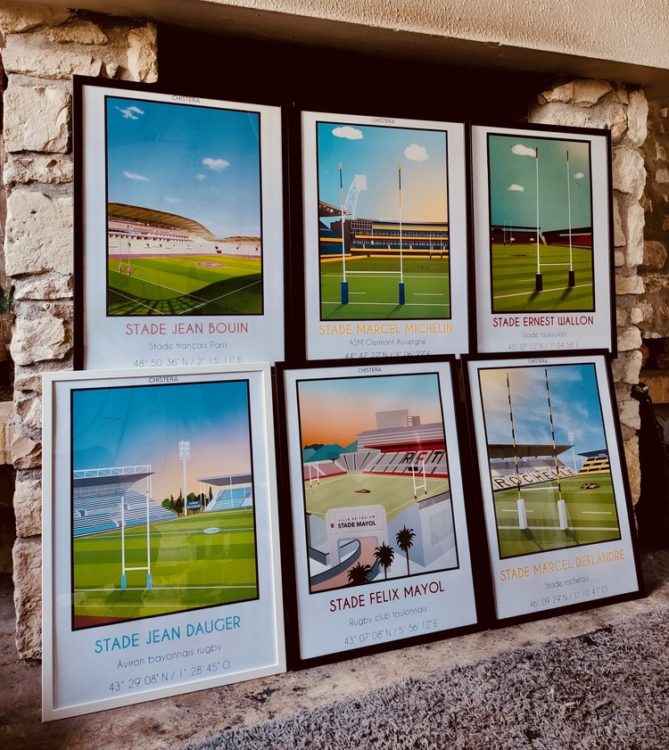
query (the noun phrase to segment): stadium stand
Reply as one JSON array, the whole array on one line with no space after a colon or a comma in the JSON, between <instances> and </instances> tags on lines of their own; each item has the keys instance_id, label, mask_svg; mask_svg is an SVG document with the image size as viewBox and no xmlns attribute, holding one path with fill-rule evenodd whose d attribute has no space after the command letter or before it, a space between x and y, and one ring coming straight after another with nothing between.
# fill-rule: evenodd
<instances>
[{"instance_id":1,"label":"stadium stand","mask_svg":"<svg viewBox=\"0 0 669 750\"><path fill-rule=\"evenodd\" d=\"M134 526L146 523L146 511L147 507L146 494L130 489L131 485L152 475L149 466L137 467L116 467L112 469L100 469L78 470L73 472L73 536L80 536L120 528L121 522L121 503L124 503L124 521L126 526ZM150 498L149 503L149 523L177 518L176 513L163 508Z\"/></svg>"},{"instance_id":2,"label":"stadium stand","mask_svg":"<svg viewBox=\"0 0 669 750\"><path fill-rule=\"evenodd\" d=\"M542 233L546 244L554 246L564 246L568 247L570 243L570 234L571 236L571 246L577 248L592 248L592 238L593 236L592 227L581 227L579 228L573 228L571 232L567 229L546 231Z\"/></svg>"},{"instance_id":3,"label":"stadium stand","mask_svg":"<svg viewBox=\"0 0 669 750\"><path fill-rule=\"evenodd\" d=\"M586 459L578 474L591 474L603 472L610 472L610 462L607 448L602 450L580 453L578 454Z\"/></svg>"},{"instance_id":4,"label":"stadium stand","mask_svg":"<svg viewBox=\"0 0 669 750\"><path fill-rule=\"evenodd\" d=\"M174 214L157 210L111 202L108 206L108 253L111 258L140 257L144 256L197 254L230 255L249 258L261 256L261 240L256 237L237 237L217 238L205 227L197 221Z\"/></svg>"}]
</instances>

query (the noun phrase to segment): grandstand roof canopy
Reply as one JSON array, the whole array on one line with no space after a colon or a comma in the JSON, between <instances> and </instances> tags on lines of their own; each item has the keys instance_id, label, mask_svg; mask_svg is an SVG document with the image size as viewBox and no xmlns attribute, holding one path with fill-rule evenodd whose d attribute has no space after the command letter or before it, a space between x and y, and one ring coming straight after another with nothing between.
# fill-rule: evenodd
<instances>
[{"instance_id":1,"label":"grandstand roof canopy","mask_svg":"<svg viewBox=\"0 0 669 750\"><path fill-rule=\"evenodd\" d=\"M151 475L155 472L148 471L131 474L85 477L73 477L73 487L77 489L88 487L115 486L120 487L124 485L128 486Z\"/></svg>"},{"instance_id":2,"label":"grandstand roof canopy","mask_svg":"<svg viewBox=\"0 0 669 750\"><path fill-rule=\"evenodd\" d=\"M342 210L334 205L324 201L319 200L318 208L318 212L319 217L325 217L338 216L342 215Z\"/></svg>"},{"instance_id":3,"label":"grandstand roof canopy","mask_svg":"<svg viewBox=\"0 0 669 750\"><path fill-rule=\"evenodd\" d=\"M251 484L253 479L252 474L241 474L237 475L219 475L211 477L198 478L198 481L207 484L215 486L226 486L238 484Z\"/></svg>"},{"instance_id":4,"label":"grandstand roof canopy","mask_svg":"<svg viewBox=\"0 0 669 750\"><path fill-rule=\"evenodd\" d=\"M108 203L108 217L119 220L140 222L147 225L181 230L188 234L198 236L211 241L217 238L205 227L197 221L178 215L154 209L118 203Z\"/></svg>"},{"instance_id":5,"label":"grandstand roof canopy","mask_svg":"<svg viewBox=\"0 0 669 750\"><path fill-rule=\"evenodd\" d=\"M515 447L511 444L490 444L488 447L489 458L511 458L517 455L519 458L538 457L553 456L553 444L544 445L530 444L516 444ZM559 444L555 446L555 453L560 454L573 447L571 444Z\"/></svg>"},{"instance_id":6,"label":"grandstand roof canopy","mask_svg":"<svg viewBox=\"0 0 669 750\"><path fill-rule=\"evenodd\" d=\"M608 456L608 448L603 449L590 451L582 452L577 455L581 456L586 457Z\"/></svg>"}]
</instances>

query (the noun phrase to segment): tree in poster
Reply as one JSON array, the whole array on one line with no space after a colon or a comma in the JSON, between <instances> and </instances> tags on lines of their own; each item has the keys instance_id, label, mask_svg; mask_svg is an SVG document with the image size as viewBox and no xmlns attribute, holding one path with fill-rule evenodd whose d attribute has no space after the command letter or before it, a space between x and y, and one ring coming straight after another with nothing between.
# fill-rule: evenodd
<instances>
[{"instance_id":1,"label":"tree in poster","mask_svg":"<svg viewBox=\"0 0 669 750\"><path fill-rule=\"evenodd\" d=\"M396 541L399 548L406 554L407 568L407 575L410 575L409 550L413 545L413 540L415 536L415 532L405 526L396 534Z\"/></svg>"},{"instance_id":2,"label":"tree in poster","mask_svg":"<svg viewBox=\"0 0 669 750\"><path fill-rule=\"evenodd\" d=\"M383 543L375 548L374 555L379 564L383 568L385 581L387 578L387 572L394 560L394 550L390 545Z\"/></svg>"},{"instance_id":3,"label":"tree in poster","mask_svg":"<svg viewBox=\"0 0 669 750\"><path fill-rule=\"evenodd\" d=\"M366 564L358 563L351 568L350 568L347 574L349 585L360 585L368 583L369 576L371 572L371 567Z\"/></svg>"}]
</instances>

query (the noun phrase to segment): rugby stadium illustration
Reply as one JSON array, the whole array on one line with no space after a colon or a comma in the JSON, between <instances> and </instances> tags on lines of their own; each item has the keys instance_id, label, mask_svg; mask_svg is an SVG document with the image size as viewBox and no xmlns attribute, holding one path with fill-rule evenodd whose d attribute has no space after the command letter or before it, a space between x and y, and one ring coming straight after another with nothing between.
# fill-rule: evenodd
<instances>
[{"instance_id":1,"label":"rugby stadium illustration","mask_svg":"<svg viewBox=\"0 0 669 750\"><path fill-rule=\"evenodd\" d=\"M538 552L620 539L620 531L610 464L593 365L562 365L549 367L523 367L479 370L487 440L487 451L500 559Z\"/></svg>"},{"instance_id":2,"label":"rugby stadium illustration","mask_svg":"<svg viewBox=\"0 0 669 750\"><path fill-rule=\"evenodd\" d=\"M533 311L542 312L594 311L592 202L591 190L590 146L589 142L488 134L490 214L489 232L492 282L492 313L501 313Z\"/></svg>"},{"instance_id":3,"label":"rugby stadium illustration","mask_svg":"<svg viewBox=\"0 0 669 750\"><path fill-rule=\"evenodd\" d=\"M261 314L263 308L259 118L258 113L120 98L107 97L107 315L112 316L172 316Z\"/></svg>"},{"instance_id":4,"label":"rugby stadium illustration","mask_svg":"<svg viewBox=\"0 0 669 750\"><path fill-rule=\"evenodd\" d=\"M298 381L302 446L303 491L311 593L457 567L458 561L450 489L447 455L437 378L435 374Z\"/></svg>"},{"instance_id":5,"label":"rugby stadium illustration","mask_svg":"<svg viewBox=\"0 0 669 750\"><path fill-rule=\"evenodd\" d=\"M318 216L321 316L323 320L407 319L450 319L450 251L448 214L447 133L443 131L319 122L317 126L318 154Z\"/></svg>"},{"instance_id":6,"label":"rugby stadium illustration","mask_svg":"<svg viewBox=\"0 0 669 750\"><path fill-rule=\"evenodd\" d=\"M193 385L92 389L73 392L72 551L73 591L73 629L83 628L254 599L258 595L256 561L253 477L250 468L250 437L248 423L247 384L242 382L212 382ZM148 463L132 464L130 458L141 458Z\"/></svg>"}]
</instances>

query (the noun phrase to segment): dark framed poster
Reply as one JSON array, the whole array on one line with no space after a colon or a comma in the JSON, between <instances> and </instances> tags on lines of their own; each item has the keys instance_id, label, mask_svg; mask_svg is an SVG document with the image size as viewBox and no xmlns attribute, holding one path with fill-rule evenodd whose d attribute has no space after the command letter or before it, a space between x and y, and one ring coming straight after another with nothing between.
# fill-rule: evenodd
<instances>
[{"instance_id":1,"label":"dark framed poster","mask_svg":"<svg viewBox=\"0 0 669 750\"><path fill-rule=\"evenodd\" d=\"M451 362L440 359L396 363L376 361L364 366L330 362L301 369L282 369L286 419L298 640L297 659L301 663L320 658L340 658L366 648L382 649L424 637L440 637L477 624L477 617L453 396Z\"/></svg>"},{"instance_id":2,"label":"dark framed poster","mask_svg":"<svg viewBox=\"0 0 669 750\"><path fill-rule=\"evenodd\" d=\"M465 364L476 448L497 619L503 619L545 613L567 608L592 605L614 598L629 598L640 594L641 584L626 471L608 361L605 353L549 354L540 357L514 356L467 357Z\"/></svg>"},{"instance_id":3,"label":"dark framed poster","mask_svg":"<svg viewBox=\"0 0 669 750\"><path fill-rule=\"evenodd\" d=\"M605 348L615 353L614 284L610 131L526 126L522 128L472 126L472 174L473 196L477 350L481 352L529 352Z\"/></svg>"},{"instance_id":4,"label":"dark framed poster","mask_svg":"<svg viewBox=\"0 0 669 750\"><path fill-rule=\"evenodd\" d=\"M276 673L285 670L276 487L269 365L202 369L195 374L182 368L51 373L44 375L43 588L43 719L52 720Z\"/></svg>"},{"instance_id":5,"label":"dark framed poster","mask_svg":"<svg viewBox=\"0 0 669 750\"><path fill-rule=\"evenodd\" d=\"M306 359L390 357L460 353L468 350L466 187L465 131L464 124L305 111L301 113Z\"/></svg>"},{"instance_id":6,"label":"dark framed poster","mask_svg":"<svg viewBox=\"0 0 669 750\"><path fill-rule=\"evenodd\" d=\"M283 216L281 112L279 107L208 99L158 91L154 87L75 77L75 367L82 368L213 365L283 359Z\"/></svg>"}]
</instances>

